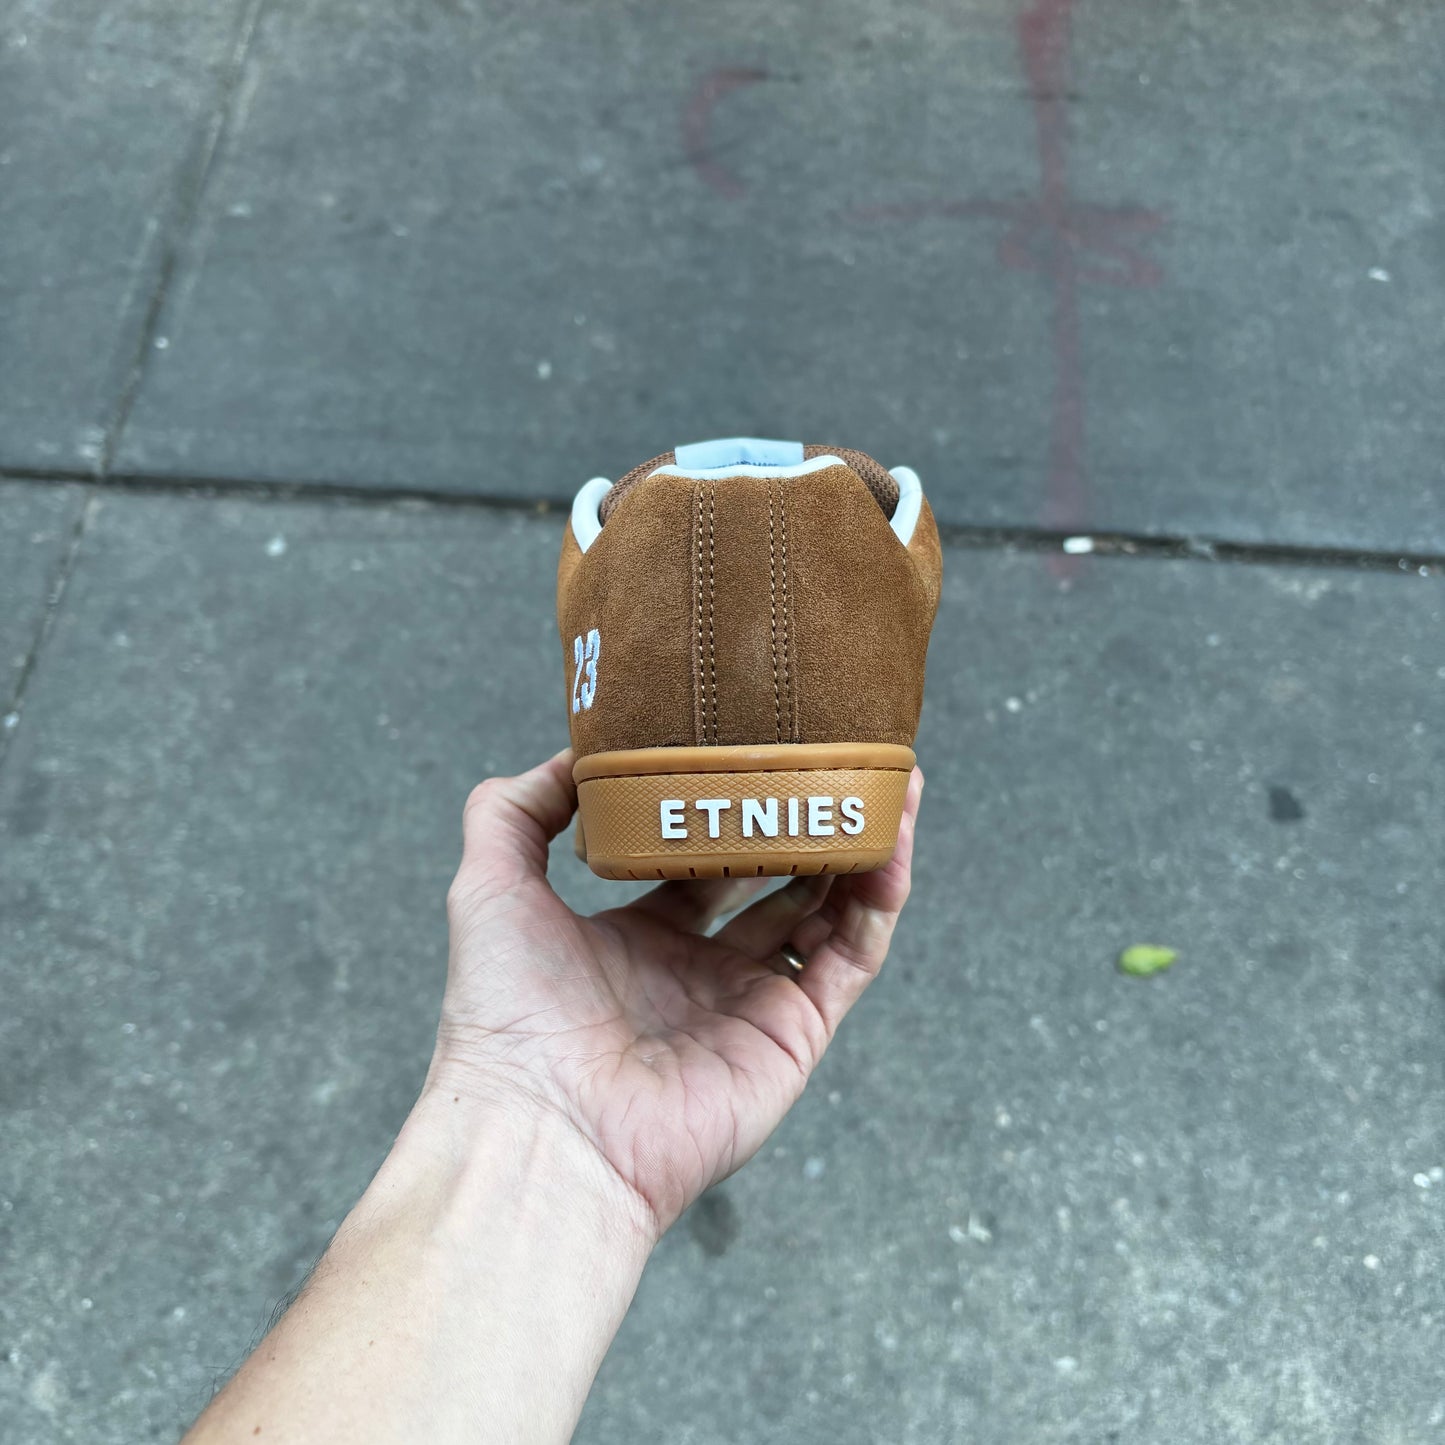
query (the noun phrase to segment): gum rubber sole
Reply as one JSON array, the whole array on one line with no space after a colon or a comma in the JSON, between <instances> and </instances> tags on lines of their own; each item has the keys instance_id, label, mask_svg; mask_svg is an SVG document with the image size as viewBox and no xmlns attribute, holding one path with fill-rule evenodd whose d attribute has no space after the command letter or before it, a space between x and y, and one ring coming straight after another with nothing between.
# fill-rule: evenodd
<instances>
[{"instance_id":1,"label":"gum rubber sole","mask_svg":"<svg viewBox=\"0 0 1445 1445\"><path fill-rule=\"evenodd\" d=\"M779 744L742 747L709 746L641 749L588 755L573 767L579 798L578 852L598 875L619 880L735 876L774 876L861 872L883 866L893 854L914 754L908 748L888 744Z\"/></svg>"}]
</instances>

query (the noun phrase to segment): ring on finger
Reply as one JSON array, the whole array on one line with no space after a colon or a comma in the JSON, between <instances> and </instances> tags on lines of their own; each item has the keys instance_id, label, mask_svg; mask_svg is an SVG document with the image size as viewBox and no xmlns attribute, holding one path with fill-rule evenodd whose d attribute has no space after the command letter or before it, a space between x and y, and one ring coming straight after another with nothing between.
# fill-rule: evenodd
<instances>
[{"instance_id":1,"label":"ring on finger","mask_svg":"<svg viewBox=\"0 0 1445 1445\"><path fill-rule=\"evenodd\" d=\"M785 943L777 950L784 965L776 971L796 979L801 975L807 964L807 956L800 950L789 943Z\"/></svg>"}]
</instances>

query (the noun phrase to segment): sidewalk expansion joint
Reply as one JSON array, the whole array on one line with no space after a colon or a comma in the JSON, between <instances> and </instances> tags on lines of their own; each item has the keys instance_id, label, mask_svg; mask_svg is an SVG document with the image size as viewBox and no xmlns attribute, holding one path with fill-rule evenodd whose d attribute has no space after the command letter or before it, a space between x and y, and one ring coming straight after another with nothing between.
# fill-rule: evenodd
<instances>
[{"instance_id":1,"label":"sidewalk expansion joint","mask_svg":"<svg viewBox=\"0 0 1445 1445\"><path fill-rule=\"evenodd\" d=\"M168 222L162 232L162 254L157 279L140 324L138 339L122 374L119 395L104 430L97 470L102 479L110 473L147 372L163 310L184 249L192 234L213 165L232 122L236 98L265 0L248 0L222 70L210 117L201 132L192 161L177 186Z\"/></svg>"},{"instance_id":2,"label":"sidewalk expansion joint","mask_svg":"<svg viewBox=\"0 0 1445 1445\"><path fill-rule=\"evenodd\" d=\"M92 520L97 501L95 485L90 485L79 499L66 548L53 577L39 623L21 663L12 691L0 714L0 770L2 770L22 716L29 687L41 655L53 629L78 560L83 540Z\"/></svg>"},{"instance_id":3,"label":"sidewalk expansion joint","mask_svg":"<svg viewBox=\"0 0 1445 1445\"><path fill-rule=\"evenodd\" d=\"M1343 543L1298 544L1161 533L1137 533L1115 530L1084 532L1032 527L940 522L939 531L944 546L964 550L995 550L1036 553L1067 558L1076 564L1084 555L1224 564L1330 568L1436 578L1445 577L1445 552L1362 548ZM236 499L267 503L385 508L399 506L470 511L498 511L554 517L570 512L571 497L540 497L501 493L465 493L416 487L375 487L313 479L282 482L212 476L162 476L113 472L99 479L87 471L29 470L0 473L0 480L40 485L83 483L102 493L142 496L167 496L206 500Z\"/></svg>"}]
</instances>

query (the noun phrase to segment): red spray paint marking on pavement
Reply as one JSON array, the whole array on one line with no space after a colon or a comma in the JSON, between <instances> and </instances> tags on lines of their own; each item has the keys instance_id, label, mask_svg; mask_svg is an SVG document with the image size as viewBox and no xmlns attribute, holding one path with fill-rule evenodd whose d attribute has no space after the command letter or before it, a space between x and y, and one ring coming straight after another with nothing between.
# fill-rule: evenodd
<instances>
[{"instance_id":1,"label":"red spray paint marking on pavement","mask_svg":"<svg viewBox=\"0 0 1445 1445\"><path fill-rule=\"evenodd\" d=\"M706 184L729 200L739 200L746 192L740 179L713 158L710 143L711 113L719 101L736 89L765 80L768 72L758 69L721 68L703 77L684 111L682 126L685 151L689 161Z\"/></svg>"},{"instance_id":2,"label":"red spray paint marking on pavement","mask_svg":"<svg viewBox=\"0 0 1445 1445\"><path fill-rule=\"evenodd\" d=\"M1156 285L1161 275L1154 263L1118 240L1120 232L1157 230L1163 219L1151 211L1111 212L1072 202L1068 188L1066 99L1069 73L1069 21L1073 0L1042 0L1020 14L1017 24L1020 53L1033 100L1041 178L1041 197L1000 242L1000 258L1006 266L1041 270L1052 280L1054 293L1053 344L1055 367L1055 392L1045 524L1068 529L1084 521L1085 403L1080 352L1079 281L1087 279L1129 286ZM1082 255L1092 249L1113 260L1113 267L1082 264ZM1033 256L1029 233L1039 236L1047 254Z\"/></svg>"},{"instance_id":3,"label":"red spray paint marking on pavement","mask_svg":"<svg viewBox=\"0 0 1445 1445\"><path fill-rule=\"evenodd\" d=\"M1035 199L1002 202L964 201L896 207L877 207L853 213L861 219L911 219L927 216L990 217L1011 223L998 244L999 259L1007 269L1040 272L1052 282L1054 382L1049 468L1043 521L1050 527L1072 529L1085 521L1085 399L1080 348L1079 286L1082 281L1143 288L1157 285L1163 274L1156 263L1129 243L1129 238L1148 235L1163 226L1163 216L1151 210L1106 208L1073 200L1068 184L1066 103L1069 74L1069 23L1074 0L1037 0L1017 17L1019 52L1033 103L1041 186ZM1074 565L1070 557L1054 556L1050 564L1056 575L1069 575Z\"/></svg>"}]
</instances>

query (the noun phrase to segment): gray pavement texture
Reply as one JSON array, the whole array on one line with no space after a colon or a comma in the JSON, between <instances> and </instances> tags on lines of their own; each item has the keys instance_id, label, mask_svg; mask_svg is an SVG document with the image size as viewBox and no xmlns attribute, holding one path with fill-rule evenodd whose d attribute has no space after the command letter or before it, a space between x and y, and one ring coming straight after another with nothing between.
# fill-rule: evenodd
<instances>
[{"instance_id":1,"label":"gray pavement texture","mask_svg":"<svg viewBox=\"0 0 1445 1445\"><path fill-rule=\"evenodd\" d=\"M578 1440L874 1442L1417 1442L1445 1431L1445 1079L1445 970L1440 951L1445 595L1437 577L1092 557L1061 581L1039 554L951 549L919 750L928 773L914 897L891 959L798 1107L756 1161L706 1198L662 1244L588 1406ZM460 802L478 776L526 765L565 736L550 603L557 519L469 508L116 494L92 502L75 564L0 770L0 1430L7 1442L173 1439L300 1279L380 1160L420 1081L444 976L442 896L455 860ZM1118 949L1143 940L1178 948L1174 969L1148 981L1115 972ZM559 846L553 869L563 893L584 907L617 897ZM5 527L0 564L27 551L25 527Z\"/></svg>"},{"instance_id":2,"label":"gray pavement texture","mask_svg":"<svg viewBox=\"0 0 1445 1445\"><path fill-rule=\"evenodd\" d=\"M1002 0L780 7L754 0L702 6L315 0L294 4L0 0L0 110L7 222L0 285L14 344L0 347L7 406L0 466L558 497L679 441L728 432L840 440L918 467L949 523L1230 536L1246 541L1441 551L1445 129L1445 9L1428 3L1153 4L1135 0Z\"/></svg>"}]
</instances>

